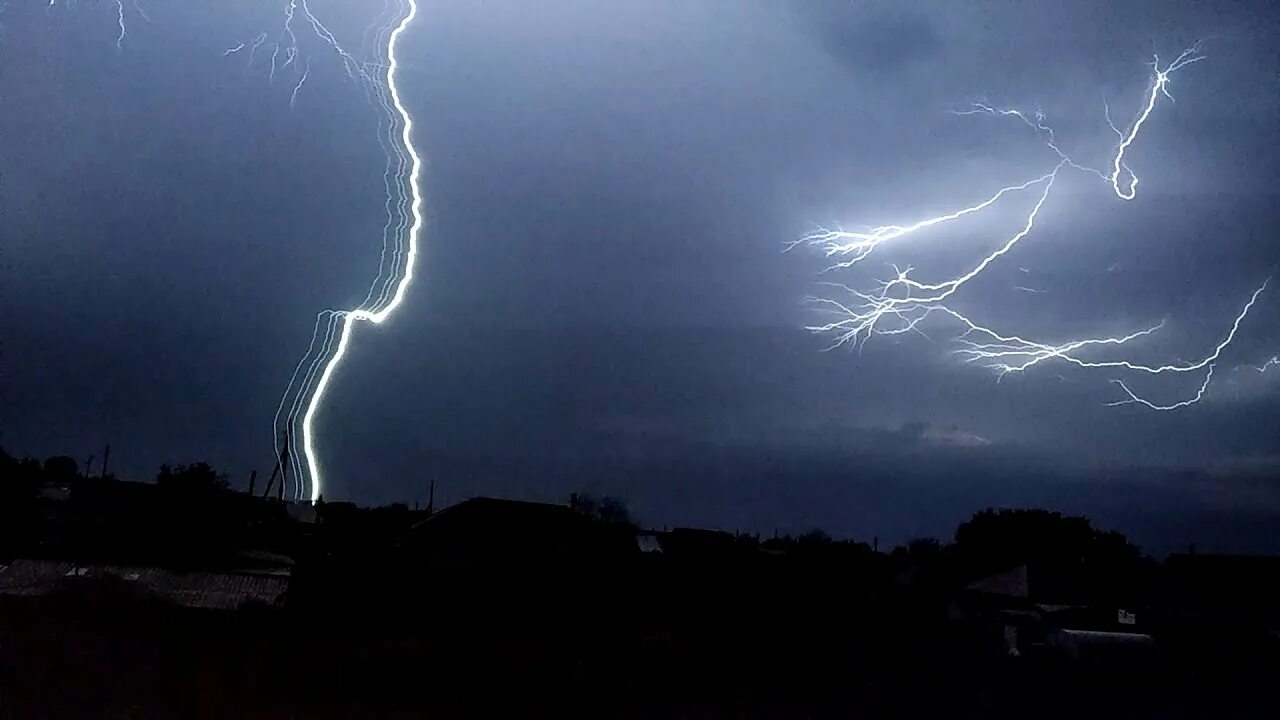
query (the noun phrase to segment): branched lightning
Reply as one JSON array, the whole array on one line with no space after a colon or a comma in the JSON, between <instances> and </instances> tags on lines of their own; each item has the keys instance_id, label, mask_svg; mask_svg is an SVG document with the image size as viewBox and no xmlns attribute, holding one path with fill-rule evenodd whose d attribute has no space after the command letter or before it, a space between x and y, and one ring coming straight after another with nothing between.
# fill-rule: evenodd
<instances>
[{"instance_id":1,"label":"branched lightning","mask_svg":"<svg viewBox=\"0 0 1280 720\"><path fill-rule=\"evenodd\" d=\"M1122 137L1114 157L1110 182L1116 195L1125 200L1131 200L1135 197L1138 178L1124 163L1124 155L1137 136L1139 131L1152 112L1160 95L1172 100L1167 88L1172 73L1186 66L1204 59L1196 45L1185 50L1171 63L1161 70L1158 57L1153 59L1152 65L1154 77L1145 106L1130 128L1127 134L1118 132ZM1127 190L1123 190L1120 185L1120 179L1122 172L1129 176L1129 186ZM1108 122L1115 131L1115 126L1111 123L1108 110Z\"/></svg>"},{"instance_id":2,"label":"branched lightning","mask_svg":"<svg viewBox=\"0 0 1280 720\"><path fill-rule=\"evenodd\" d=\"M377 137L386 157L384 184L386 195L382 247L378 270L364 301L357 307L344 310L324 310L317 315L308 349L296 365L273 419L277 454L290 458L294 497L316 501L324 490L314 423L336 370L346 356L357 323L382 324L401 305L414 278L419 239L424 223L420 182L422 160L412 143L413 124L397 83L399 40L418 14L417 0L408 0L389 9L387 21L377 24L373 35L379 46L379 56L370 62L359 61L312 11L307 0L289 0L283 11L282 23L273 36L267 32L225 50L224 57L249 50L249 67L253 66L256 51L265 45L270 49L269 80L288 68L301 66L289 96L293 108L312 71L310 56L304 59L295 28L300 20L327 51L338 57L348 78L360 84L380 114Z\"/></svg>"},{"instance_id":3,"label":"branched lightning","mask_svg":"<svg viewBox=\"0 0 1280 720\"><path fill-rule=\"evenodd\" d=\"M1268 369L1274 366L1280 366L1280 356L1273 356L1261 365L1252 367L1260 373L1264 373L1268 371Z\"/></svg>"},{"instance_id":4,"label":"branched lightning","mask_svg":"<svg viewBox=\"0 0 1280 720\"><path fill-rule=\"evenodd\" d=\"M1204 379L1194 395L1187 399L1168 404L1158 404L1137 395L1120 378L1112 381L1127 395L1127 399L1108 403L1112 407L1129 404L1138 404L1154 410L1163 411L1177 410L1199 402L1204 396L1212 379L1214 372L1214 365L1210 363Z\"/></svg>"},{"instance_id":5,"label":"branched lightning","mask_svg":"<svg viewBox=\"0 0 1280 720\"><path fill-rule=\"evenodd\" d=\"M1103 180L1118 199L1133 200L1138 182L1125 157L1162 96L1171 99L1168 88L1173 73L1204 58L1196 45L1182 52L1173 62L1162 66L1157 57L1152 63L1153 77L1140 112L1124 131L1113 123L1110 106L1104 105L1105 120L1117 138L1108 173L1077 163L1062 149L1043 113L997 108L981 101L953 114L1014 118L1030 128L1057 157L1057 163L1050 172L1026 181L1002 187L972 205L907 224L888 224L861 231L822 228L791 243L812 245L834 261L824 272L849 271L881 246L980 213L1010 197L1033 190L1036 198L1016 231L962 273L934 282L923 282L911 277L912 267L894 268L894 276L865 290L842 283L822 282L849 296L848 302L824 296L809 299L832 320L807 328L834 338L829 350L846 345L861 347L874 335L895 335L912 332L924 335L922 324L935 316L961 325L956 354L967 362L977 362L993 369L999 379L1053 360L1082 368L1151 375L1205 372L1205 377L1192 397L1173 403L1156 403L1137 394L1123 379L1112 379L1126 397L1112 405L1138 404L1154 410L1176 410L1201 401L1212 379L1214 366L1236 337L1240 326L1270 282L1266 280L1253 292L1220 342L1198 360L1154 365L1126 359L1107 359L1106 354L1161 330L1164 322L1124 335L1047 343L1000 332L974 321L946 304L959 290L1030 235L1061 173L1070 168ZM1044 292L1017 285L1016 290L1031 293ZM1273 357L1259 372L1280 360Z\"/></svg>"},{"instance_id":6,"label":"branched lightning","mask_svg":"<svg viewBox=\"0 0 1280 720\"><path fill-rule=\"evenodd\" d=\"M357 84L378 112L376 138L384 154L385 219L377 273L362 303L353 308L318 312L307 350L294 369L272 420L277 456L288 461L285 479L292 479L294 498L317 500L322 492L321 472L314 423L328 388L352 341L355 325L364 322L379 326L401 306L414 279L424 216L420 183L423 161L413 144L413 121L401 95L398 77L401 65L397 52L402 37L418 16L418 0L384 0L383 12L361 37L365 46L373 39L372 59L363 60L351 53L311 8L308 0L279 0L282 9L279 27L226 48L222 57L246 55L247 70L263 64L268 81L292 71L289 107L294 109L312 74L314 55L303 52L307 34L327 53L339 59L347 78ZM129 35L128 18L132 15L151 21L140 0L103 0L102 5L114 8L117 48L122 50ZM260 52L270 58L268 63L257 63ZM48 9L59 6L59 0L48 0ZM62 5L74 6L74 0L63 0ZM1 11L9 0L0 0Z\"/></svg>"}]
</instances>

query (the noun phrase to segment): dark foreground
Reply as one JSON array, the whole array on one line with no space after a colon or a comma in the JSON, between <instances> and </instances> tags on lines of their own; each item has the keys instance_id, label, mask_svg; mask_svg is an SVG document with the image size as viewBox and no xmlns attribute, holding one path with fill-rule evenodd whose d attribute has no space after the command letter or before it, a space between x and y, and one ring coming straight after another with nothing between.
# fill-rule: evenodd
<instances>
[{"instance_id":1,"label":"dark foreground","mask_svg":"<svg viewBox=\"0 0 1280 720\"><path fill-rule=\"evenodd\" d=\"M687 529L644 529L628 521L618 505L574 497L567 506L477 498L438 512L396 506L367 510L344 504L299 508L228 490L207 468L163 469L155 485L78 476L71 461L0 461L0 720L31 718L407 718L411 717L768 718L1273 718L1280 701L1280 558L1183 555L1149 559L1117 533L1097 530L1086 520L1038 510L979 512L957 529L953 543L919 540L885 553L873 542L835 541L819 532L782 539Z\"/></svg>"},{"instance_id":2,"label":"dark foreground","mask_svg":"<svg viewBox=\"0 0 1280 720\"><path fill-rule=\"evenodd\" d=\"M58 593L36 599L7 599L0 608L0 718L166 718L541 717L804 718L808 717L1143 718L1272 718L1280 696L1275 649L1201 637L1198 645L1127 656L1070 659L1031 652L1015 658L981 651L971 629L902 596L863 602L834 582L812 587L783 583L748 594L727 579L707 576L665 583L623 582L617 577L538 577L516 573L500 579L464 573L441 579L437 588L409 587L401 598L344 592L307 610L250 607L232 612L197 610L137 597L124 583L71 583Z\"/></svg>"}]
</instances>

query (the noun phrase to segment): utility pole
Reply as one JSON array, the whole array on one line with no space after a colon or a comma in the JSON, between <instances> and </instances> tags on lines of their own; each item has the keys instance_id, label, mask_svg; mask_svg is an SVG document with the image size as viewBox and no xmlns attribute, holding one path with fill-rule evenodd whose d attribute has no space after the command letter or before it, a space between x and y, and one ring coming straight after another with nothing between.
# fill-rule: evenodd
<instances>
[{"instance_id":1,"label":"utility pole","mask_svg":"<svg viewBox=\"0 0 1280 720\"><path fill-rule=\"evenodd\" d=\"M257 469L251 471L248 484L248 495L252 497L255 492L256 479L257 475Z\"/></svg>"},{"instance_id":2,"label":"utility pole","mask_svg":"<svg viewBox=\"0 0 1280 720\"><path fill-rule=\"evenodd\" d=\"M291 435L286 432L280 454L266 485L263 496L265 498L269 497L272 489L278 476L280 477L280 484L279 497L282 497L283 487L285 479L282 473L287 473L290 456L289 452Z\"/></svg>"},{"instance_id":3,"label":"utility pole","mask_svg":"<svg viewBox=\"0 0 1280 720\"><path fill-rule=\"evenodd\" d=\"M110 446L108 443L104 448L100 477L104 479L106 478L108 470L108 463L110 452Z\"/></svg>"}]
</instances>

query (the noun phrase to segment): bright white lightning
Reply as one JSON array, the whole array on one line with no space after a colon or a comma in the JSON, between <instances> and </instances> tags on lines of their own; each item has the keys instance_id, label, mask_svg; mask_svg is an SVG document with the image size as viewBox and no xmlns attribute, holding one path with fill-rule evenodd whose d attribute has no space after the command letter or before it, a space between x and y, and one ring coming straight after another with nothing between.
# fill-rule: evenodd
<instances>
[{"instance_id":1,"label":"bright white lightning","mask_svg":"<svg viewBox=\"0 0 1280 720\"><path fill-rule=\"evenodd\" d=\"M379 325L392 315L402 303L415 276L419 239L424 223L420 182L422 160L412 142L413 121L403 101L398 80L400 63L397 51L401 38L418 15L416 0L406 2L404 14L375 35L386 52L386 63L362 63L349 53L310 9L306 0L290 0L282 27L274 46L271 76L290 65L298 53L292 23L297 13L306 18L316 37L341 58L348 76L364 85L372 102L385 112L378 139L388 158L384 177L387 195L382 251L378 273L363 304L349 310L325 310L318 315L308 351L298 363L276 413L274 425L292 439L301 430L301 449L297 443L277 444L277 454L287 452L295 469L294 492L300 499L305 493L313 503L324 491L314 423L336 370L346 356L356 324L363 322ZM290 100L293 104L309 73L309 65L297 80ZM370 74L369 66L386 70L380 79ZM231 55L243 49L243 44L226 51ZM254 48L266 41L263 35L254 42Z\"/></svg>"},{"instance_id":2,"label":"bright white lightning","mask_svg":"<svg viewBox=\"0 0 1280 720\"><path fill-rule=\"evenodd\" d=\"M1195 396L1177 403L1159 404L1140 397L1121 380L1114 381L1129 398L1113 404L1140 404L1155 410L1175 410L1202 400L1213 375L1213 366L1235 337L1240 326L1270 281L1255 290L1220 343L1206 356L1194 362L1154 365L1124 360L1088 360L1080 354L1120 346L1158 331L1164 323L1123 336L1091 338L1055 344L1032 341L985 327L944 304L961 288L1031 233L1061 171L1068 168L1091 174L1106 182L1117 197L1127 201L1134 197L1137 181L1124 158L1161 96L1170 97L1167 88L1172 73L1203 58L1195 45L1162 68L1157 58L1153 63L1154 75L1142 110L1125 132L1112 123L1109 106L1104 108L1107 122L1118 138L1109 174L1076 163L1057 144L1056 136L1040 111L1031 115L1015 109L999 109L981 102L955 115L985 115L1016 118L1033 130L1058 157L1058 164L1047 174L1022 183L1005 186L977 204L905 225L884 225L862 232L823 229L796 241L819 247L827 257L843 258L825 271L849 270L882 244L986 210L1006 197L1034 187L1040 188L1039 196L1018 231L964 273L938 282L924 283L910 277L911 267L895 271L895 277L870 290L859 290L842 283L821 283L841 290L853 298L847 303L827 297L810 299L836 318L808 329L835 337L831 349L847 344L861 346L874 335L894 335L911 332L924 335L921 325L930 317L943 316L960 323L965 329L958 339L962 346L957 352L969 362L982 361L1000 374L1017 373L1051 359L1085 368L1122 370L1156 375L1206 370L1206 377ZM1122 187L1122 173L1128 173L1127 188ZM1021 292L1043 292L1017 285Z\"/></svg>"},{"instance_id":3,"label":"bright white lightning","mask_svg":"<svg viewBox=\"0 0 1280 720\"><path fill-rule=\"evenodd\" d=\"M1132 125L1127 135L1123 136L1115 154L1110 181L1116 195L1125 200L1131 200L1135 197L1138 178L1124 163L1124 155L1137 136L1139 131L1150 115L1161 93L1172 101L1172 96L1168 93L1167 86L1170 80L1170 74L1186 66L1204 59L1196 45L1185 50L1170 64L1161 71L1158 57L1153 60L1152 66L1155 74L1145 107ZM1130 179L1128 190L1123 190L1119 184L1122 171L1127 173Z\"/></svg>"},{"instance_id":4,"label":"bright white lightning","mask_svg":"<svg viewBox=\"0 0 1280 720\"><path fill-rule=\"evenodd\" d=\"M126 11L124 0L110 0L110 4L114 6L116 25L118 30L115 42L116 50L123 50L123 45L128 35L128 27ZM139 0L132 0L131 3L135 13L145 21L149 23L151 19L142 6ZM58 4L56 0L49 0L47 7L54 8ZM69 8L75 8L75 2L68 2L63 5ZM3 10L6 3L0 2L0 10Z\"/></svg>"},{"instance_id":5,"label":"bright white lightning","mask_svg":"<svg viewBox=\"0 0 1280 720\"><path fill-rule=\"evenodd\" d=\"M1214 348L1211 353L1197 361L1154 366L1125 360L1107 361L1083 361L1071 355L1080 345L1071 343L1058 347L1029 343L1021 347L969 344L968 348L957 351L974 359L997 360L1004 361L1016 358L1029 358L1024 361L1011 364L1003 362L992 365L1003 373L1013 372L1018 373L1048 359L1061 359L1083 368L1111 368L1156 375L1167 373L1182 373L1200 370L1213 365L1235 338L1240 326L1269 284L1269 277L1252 294L1235 319L1228 333ZM1162 323L1129 338L1149 334L1162 327Z\"/></svg>"},{"instance_id":6,"label":"bright white lightning","mask_svg":"<svg viewBox=\"0 0 1280 720\"><path fill-rule=\"evenodd\" d=\"M300 77L291 94L290 101L290 109L294 108L296 104L298 94L302 88L309 76L311 68L311 61L308 57L304 71Z\"/></svg>"},{"instance_id":7,"label":"bright white lightning","mask_svg":"<svg viewBox=\"0 0 1280 720\"><path fill-rule=\"evenodd\" d=\"M1265 373L1271 367L1280 365L1280 356L1273 356L1266 361L1262 366L1252 366L1260 373Z\"/></svg>"},{"instance_id":8,"label":"bright white lightning","mask_svg":"<svg viewBox=\"0 0 1280 720\"><path fill-rule=\"evenodd\" d=\"M845 269L851 267L867 257L873 250L883 243L984 210L994 204L1007 194L1025 189L1049 181L1054 173L1043 176L1023 183L1002 188L990 197L974 205L949 213L919 221L906 226L886 225L873 228L866 232L821 229L792 243L791 247L801 244L820 245L827 256L853 256L831 266L827 270Z\"/></svg>"},{"instance_id":9,"label":"bright white lightning","mask_svg":"<svg viewBox=\"0 0 1280 720\"><path fill-rule=\"evenodd\" d=\"M295 368L273 421L276 456L287 460L295 498L301 500L309 495L307 486L314 473L314 451L307 457L308 441L314 449L314 438L308 431L322 392L327 388L333 363L345 354L352 321L364 319L377 324L400 304L409 279L411 264L416 261L416 243L422 224L417 182L421 164L411 145L407 125L409 118L400 98L391 56L402 33L418 12L416 6L397 0L389 0L382 16L364 32L365 46L371 37L379 53L369 62L358 60L311 10L308 0L286 0L283 4L282 21L272 41L268 32L223 51L226 57L250 49L248 66L252 69L255 54L262 45L270 45L271 60L267 74L268 81L292 66L299 69L290 94L290 107L294 107L312 72L312 58L301 51L295 20L305 20L315 39L341 60L347 76L363 88L369 101L380 111L377 138L386 158L384 178L386 220L382 233L382 246L377 273L363 302L351 310L326 310L317 315L309 348ZM388 52L385 62L379 55Z\"/></svg>"},{"instance_id":10,"label":"bright white lightning","mask_svg":"<svg viewBox=\"0 0 1280 720\"><path fill-rule=\"evenodd\" d=\"M1118 197L1131 201L1135 195L1137 179L1125 165L1124 156L1153 110L1160 95L1169 96L1167 89L1171 74L1181 68L1205 58L1196 45L1182 53L1164 69L1160 69L1158 59L1153 62L1155 73L1145 106L1126 134L1112 124L1108 105L1106 111L1107 123L1120 138L1113 160L1114 171L1110 174L1076 163L1058 147L1053 129L1045 123L1046 117L1038 111L1031 117L1018 109L998 109L983 103L973 103L970 110L953 112L961 116L980 114L1015 117L1045 138L1046 145L1060 158L1060 165L1053 172L1025 182L1001 188L991 196L971 206L906 225L883 225L864 232L822 229L796 240L790 245L808 244L820 247L828 257L838 256L850 258L830 266L828 270L846 269L860 262L881 244L985 210L1009 194L1050 181L1063 166L1087 172L1109 182ZM1130 172L1130 190L1122 190L1119 184L1121 171Z\"/></svg>"},{"instance_id":11,"label":"bright white lightning","mask_svg":"<svg viewBox=\"0 0 1280 720\"><path fill-rule=\"evenodd\" d=\"M909 277L912 268L898 271L895 278L881 284L876 292L861 292L847 286L837 285L863 302L852 307L824 298L816 301L835 307L841 319L822 325L808 327L811 331L836 335L835 347L849 343L865 342L873 334L896 334L891 330L881 330L877 326L884 319L896 319L908 321L908 329L915 330L920 318L911 323L911 317L916 309L935 306L947 300L966 283L979 275L993 262L1008 252L1019 242L1030 234L1040 211L1049 197L1058 172L1067 165L1060 163L1054 171L1026 185L1043 184L1040 195L1020 230L1011 236L995 251L985 257L967 272L939 283L921 283ZM890 291L900 288L906 293L901 297L890 296Z\"/></svg>"},{"instance_id":12,"label":"bright white lightning","mask_svg":"<svg viewBox=\"0 0 1280 720\"><path fill-rule=\"evenodd\" d=\"M417 0L388 0L388 8L398 16L372 35L387 54L386 61L362 62L345 49L325 24L312 11L307 0L287 0L282 24L273 44L267 32L223 50L223 58L248 50L248 67L253 68L258 50L271 43L270 80L295 64L302 67L290 93L290 108L294 107L312 72L312 57L301 58L294 22L300 12L318 40L341 59L347 76L363 85L369 99L383 113L378 125L378 143L388 157L384 177L387 199L382 251L378 272L363 303L352 309L319 312L308 351L297 364L275 413L275 428L285 426L286 445L295 476L294 492L300 500L308 489L313 502L321 494L320 473L313 423L336 368L345 356L355 324L362 320L377 325L388 319L403 302L414 277L419 241L424 222L420 181L423 162L413 144L413 124L397 83L399 41L418 15ZM128 33L125 0L112 0L119 29L115 44L121 50ZM293 438L295 425L301 425L306 469ZM138 0L130 0L134 12L146 22L151 20ZM277 437L277 456L284 457L282 448ZM49 0L49 7L57 6L57 0ZM7 1L0 0L0 10Z\"/></svg>"},{"instance_id":13,"label":"bright white lightning","mask_svg":"<svg viewBox=\"0 0 1280 720\"><path fill-rule=\"evenodd\" d=\"M123 0L115 0L116 5L119 30L119 34L116 40L117 50L122 49L122 45L127 33L125 18L125 10Z\"/></svg>"},{"instance_id":14,"label":"bright white lightning","mask_svg":"<svg viewBox=\"0 0 1280 720\"><path fill-rule=\"evenodd\" d=\"M1203 398L1212 379L1214 372L1214 365L1210 362L1205 378L1194 395L1190 398L1170 404L1160 405L1137 395L1120 379L1112 380L1129 398L1107 404L1112 407L1129 404L1139 404L1151 409L1161 411L1171 411L1186 407L1199 402Z\"/></svg>"}]
</instances>

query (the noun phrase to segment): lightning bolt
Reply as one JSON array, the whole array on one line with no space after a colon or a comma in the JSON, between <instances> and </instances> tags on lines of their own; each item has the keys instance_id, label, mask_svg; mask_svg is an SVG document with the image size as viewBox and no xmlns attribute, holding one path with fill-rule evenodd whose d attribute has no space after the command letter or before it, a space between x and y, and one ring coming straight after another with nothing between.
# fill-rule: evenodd
<instances>
[{"instance_id":1,"label":"lightning bolt","mask_svg":"<svg viewBox=\"0 0 1280 720\"><path fill-rule=\"evenodd\" d=\"M291 94L290 101L290 108L293 109L296 104L298 94L307 80L309 76L311 68L311 61L308 57L304 71L301 75Z\"/></svg>"},{"instance_id":2,"label":"lightning bolt","mask_svg":"<svg viewBox=\"0 0 1280 720\"><path fill-rule=\"evenodd\" d=\"M1078 163L1063 151L1043 113L997 108L979 101L957 114L1014 118L1032 130L1057 157L1057 164L1047 174L1000 188L970 206L905 224L885 224L861 232L822 228L791 243L787 249L803 244L814 246L834 261L824 272L850 270L883 244L904 242L916 234L984 211L1008 198L1032 190L1035 198L1019 229L965 272L934 282L922 282L910 276L913 268L895 269L895 276L864 291L836 281L820 283L840 290L851 298L847 303L828 297L809 298L821 312L835 316L833 320L806 328L834 338L828 349L849 345L861 348L872 336L914 332L927 337L921 326L935 316L962 326L957 354L967 362L979 362L996 371L999 379L1049 361L1064 362L1078 367L1154 375L1206 372L1203 381L1194 395L1176 403L1156 403L1136 394L1121 378L1112 380L1127 397L1110 405L1138 404L1154 410L1176 410L1201 401L1213 377L1215 363L1234 340L1241 325L1271 281L1265 281L1253 292L1220 342L1209 353L1195 361L1156 365L1124 359L1090 359L1084 355L1114 350L1161 330L1163 323L1121 336L1087 338L1058 343L1045 343L998 331L975 321L945 304L963 287L1029 236L1061 173L1069 169L1091 175L1106 183L1115 196L1125 201L1135 198L1138 179L1126 163L1126 155L1162 97L1173 100L1167 88L1175 72L1204 58L1197 44L1182 52L1174 61L1162 66L1157 56L1151 64L1154 73L1141 110L1124 131L1114 125L1109 104L1104 106L1106 121L1118 139L1107 173ZM1023 285L1017 290L1038 292Z\"/></svg>"},{"instance_id":3,"label":"lightning bolt","mask_svg":"<svg viewBox=\"0 0 1280 720\"><path fill-rule=\"evenodd\" d=\"M386 196L382 251L377 274L363 303L353 309L325 310L317 315L308 349L296 365L273 419L278 454L287 450L292 461L294 497L318 500L324 488L315 422L335 373L345 358L358 324L382 325L402 304L415 276L420 236L424 223L421 184L422 158L413 144L413 120L402 99L398 76L401 66L397 51L404 32L412 25L418 14L417 0L407 0L397 18L379 27L374 36L385 55L385 62L364 63L357 59L310 9L307 0L291 0L284 9L283 22L270 45L271 57L268 80L295 63L301 55L294 20L304 19L315 38L340 59L347 77L363 85L371 102L381 110L377 138L388 159L384 176ZM227 49L224 57L250 48L250 67L254 52L269 41L266 33ZM293 107L312 70L308 57L289 97ZM301 436L300 450L298 442L280 443L281 435L292 439ZM380 77L370 73L371 66L384 70Z\"/></svg>"},{"instance_id":4,"label":"lightning bolt","mask_svg":"<svg viewBox=\"0 0 1280 720\"><path fill-rule=\"evenodd\" d=\"M115 0L117 11L119 34L116 40L116 45L118 50L122 49L123 42L127 34L125 15L125 10L123 0Z\"/></svg>"},{"instance_id":5,"label":"lightning bolt","mask_svg":"<svg viewBox=\"0 0 1280 720\"><path fill-rule=\"evenodd\" d=\"M1198 402L1203 398L1212 379L1214 371L1214 365L1210 362L1205 378L1194 395L1190 398L1170 404L1158 404L1137 395L1120 378L1112 381L1127 395L1127 399L1114 402L1107 404L1112 407L1129 404L1139 404L1156 411L1171 411L1186 407Z\"/></svg>"},{"instance_id":6,"label":"lightning bolt","mask_svg":"<svg viewBox=\"0 0 1280 720\"><path fill-rule=\"evenodd\" d=\"M337 347L326 364L313 392L302 422L304 450L310 475L311 501L315 502L322 492L322 478L314 440L314 420L335 370L341 362L349 345L354 323L363 321L378 325L390 317L401 304L413 280L419 245L419 235L424 222L422 211L422 196L420 184L422 161L412 142L413 120L404 106L396 79L399 63L396 51L399 39L417 15L417 0L408 0L409 11L388 37L386 83L394 107L401 120L401 141L411 160L409 183L412 194L411 213L414 221L408 231L407 251L403 261L403 271L391 297L376 310L359 309L346 312L342 318L342 326Z\"/></svg>"},{"instance_id":7,"label":"lightning bolt","mask_svg":"<svg viewBox=\"0 0 1280 720\"><path fill-rule=\"evenodd\" d=\"M118 51L123 50L123 46L128 34L128 25L124 0L110 0L110 4L114 6L116 23L118 30L115 45ZM149 23L151 19L142 6L139 0L130 0L135 13L145 21ZM49 0L47 8L53 8L57 6L57 0ZM74 8L75 4L72 2L65 5L70 8ZM0 11L2 11L7 3L0 3Z\"/></svg>"},{"instance_id":8,"label":"lightning bolt","mask_svg":"<svg viewBox=\"0 0 1280 720\"><path fill-rule=\"evenodd\" d=\"M1153 59L1152 65L1155 75L1145 106L1133 123L1127 134L1119 133L1122 137L1114 158L1110 180L1114 193L1123 200L1131 200L1135 197L1138 178L1124 163L1124 155L1137 136L1139 131L1151 114L1160 95L1172 100L1167 88L1172 73L1186 66L1202 60L1206 57L1200 54L1198 44L1183 51L1173 62L1161 70L1158 56ZM1126 191L1120 187L1120 178L1123 171L1129 176L1129 186ZM1109 108L1106 114L1110 125ZM1114 123L1111 128L1115 130Z\"/></svg>"}]
</instances>

